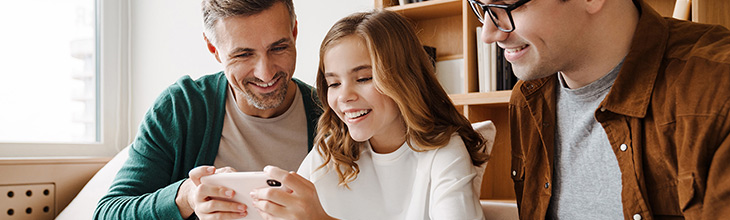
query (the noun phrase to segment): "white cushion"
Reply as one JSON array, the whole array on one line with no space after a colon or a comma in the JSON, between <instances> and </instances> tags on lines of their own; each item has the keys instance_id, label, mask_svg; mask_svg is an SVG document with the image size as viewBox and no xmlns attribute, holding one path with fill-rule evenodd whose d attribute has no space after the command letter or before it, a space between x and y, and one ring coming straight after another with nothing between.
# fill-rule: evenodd
<instances>
[{"instance_id":1,"label":"white cushion","mask_svg":"<svg viewBox=\"0 0 730 220\"><path fill-rule=\"evenodd\" d=\"M484 151L485 153L489 154L493 148L494 140L496 133L496 128L492 121L486 120L488 121L477 122L472 124L473 129L482 135L485 140ZM483 179L483 175L487 164L486 162L477 168L477 176L475 177L475 181L473 181L474 192L478 195L480 195L481 189L481 184Z\"/></svg>"},{"instance_id":2,"label":"white cushion","mask_svg":"<svg viewBox=\"0 0 730 220\"><path fill-rule=\"evenodd\" d=\"M517 206L515 201L480 200L481 206L486 220L502 220L519 219ZM485 141L485 153L489 154L492 150L496 133L496 128L491 121L484 121L480 122L472 123L472 127L484 137ZM473 181L475 193L480 194L483 175L487 165L487 163L485 163L478 167L477 168L478 172L475 181Z\"/></svg>"},{"instance_id":3,"label":"white cushion","mask_svg":"<svg viewBox=\"0 0 730 220\"><path fill-rule=\"evenodd\" d=\"M486 200L480 200L485 219L486 220L510 220L514 219L515 220L519 219L518 210L515 201Z\"/></svg>"},{"instance_id":4,"label":"white cushion","mask_svg":"<svg viewBox=\"0 0 730 220\"><path fill-rule=\"evenodd\" d=\"M92 177L66 208L56 217L56 220L60 220L93 219L93 215L98 202L108 191L116 175L128 157L128 146L121 151Z\"/></svg>"}]
</instances>

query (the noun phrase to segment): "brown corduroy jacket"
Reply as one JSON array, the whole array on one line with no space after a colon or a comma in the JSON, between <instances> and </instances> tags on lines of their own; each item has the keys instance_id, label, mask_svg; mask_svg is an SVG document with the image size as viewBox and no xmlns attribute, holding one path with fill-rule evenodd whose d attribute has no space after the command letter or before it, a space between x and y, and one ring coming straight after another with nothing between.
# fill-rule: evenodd
<instances>
[{"instance_id":1,"label":"brown corduroy jacket","mask_svg":"<svg viewBox=\"0 0 730 220\"><path fill-rule=\"evenodd\" d=\"M622 199L625 219L730 219L730 80L730 31L720 26L708 25L663 18L646 4L640 1L641 15L629 52L611 90L594 113L596 119L604 128L619 164L622 180ZM545 219L552 193L556 105L557 74L546 78L518 83L513 90L509 108L512 152L511 171L521 219Z\"/></svg>"}]
</instances>

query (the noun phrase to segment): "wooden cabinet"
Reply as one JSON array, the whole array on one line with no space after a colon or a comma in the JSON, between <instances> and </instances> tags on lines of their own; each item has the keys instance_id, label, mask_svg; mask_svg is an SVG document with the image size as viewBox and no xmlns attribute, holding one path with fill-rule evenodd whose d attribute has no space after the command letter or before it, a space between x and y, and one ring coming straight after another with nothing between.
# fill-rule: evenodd
<instances>
[{"instance_id":1,"label":"wooden cabinet","mask_svg":"<svg viewBox=\"0 0 730 220\"><path fill-rule=\"evenodd\" d=\"M726 28L730 28L730 1L726 0L691 0L691 21L702 23L715 24L719 24L725 26ZM643 0L649 4L663 16L671 17L675 4L676 0Z\"/></svg>"},{"instance_id":2,"label":"wooden cabinet","mask_svg":"<svg viewBox=\"0 0 730 220\"><path fill-rule=\"evenodd\" d=\"M730 28L730 1L726 0L693 0L691 8L692 17L692 21L701 23L718 24L725 26L726 28Z\"/></svg>"},{"instance_id":3,"label":"wooden cabinet","mask_svg":"<svg viewBox=\"0 0 730 220\"><path fill-rule=\"evenodd\" d=\"M457 108L472 122L487 120L492 120L497 128L497 134L489 163L485 171L480 199L509 200L515 198L510 172L511 164L508 112L508 104L511 91L502 91L483 93L479 93L477 74L476 33L476 27L481 25L472 11L466 0L431 0L403 5L398 5L397 0L374 0L375 7L395 11L409 18L414 23L418 35L424 45L432 46L437 48L437 61L464 58L463 70L463 76L453 76L465 79L462 93L450 95ZM692 20L696 22L721 24L726 27L730 26L730 0L692 0ZM664 16L672 16L675 0L644 0Z\"/></svg>"}]
</instances>

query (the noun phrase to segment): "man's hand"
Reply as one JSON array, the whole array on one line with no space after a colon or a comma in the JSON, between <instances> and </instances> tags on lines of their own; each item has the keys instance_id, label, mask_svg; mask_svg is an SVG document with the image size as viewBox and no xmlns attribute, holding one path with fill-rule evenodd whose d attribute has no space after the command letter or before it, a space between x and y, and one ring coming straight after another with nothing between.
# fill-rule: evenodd
<instances>
[{"instance_id":1,"label":"man's hand","mask_svg":"<svg viewBox=\"0 0 730 220\"><path fill-rule=\"evenodd\" d=\"M248 213L244 204L216 199L214 198L222 198L231 199L235 194L234 190L224 187L201 184L200 178L217 173L236 172L233 168L227 167L216 169L212 166L202 166L192 169L189 173L189 179L185 180L179 189L175 200L181 215L185 219L195 213L201 219L232 219L245 217Z\"/></svg>"},{"instance_id":2,"label":"man's hand","mask_svg":"<svg viewBox=\"0 0 730 220\"><path fill-rule=\"evenodd\" d=\"M326 213L321 205L314 185L308 180L293 172L288 172L277 167L273 166L266 166L263 171L271 178L280 181L284 187L278 188L265 188L253 190L250 194L253 199L253 204L265 219L290 219L309 220L334 219Z\"/></svg>"}]
</instances>

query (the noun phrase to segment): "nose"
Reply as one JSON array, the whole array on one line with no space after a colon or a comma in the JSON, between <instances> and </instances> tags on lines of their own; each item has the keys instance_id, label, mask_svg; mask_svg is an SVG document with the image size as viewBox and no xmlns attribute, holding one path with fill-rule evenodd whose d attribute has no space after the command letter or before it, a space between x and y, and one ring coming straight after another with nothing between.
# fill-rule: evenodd
<instances>
[{"instance_id":1,"label":"nose","mask_svg":"<svg viewBox=\"0 0 730 220\"><path fill-rule=\"evenodd\" d=\"M269 82L273 79L276 74L275 68L274 68L270 59L268 56L260 56L260 57L255 65L254 72L254 76L258 79L262 80L264 82Z\"/></svg>"},{"instance_id":2,"label":"nose","mask_svg":"<svg viewBox=\"0 0 730 220\"><path fill-rule=\"evenodd\" d=\"M339 95L338 97L339 101L343 103L355 101L359 98L356 91L353 87L353 86L348 83L342 83L339 90Z\"/></svg>"},{"instance_id":3,"label":"nose","mask_svg":"<svg viewBox=\"0 0 730 220\"><path fill-rule=\"evenodd\" d=\"M481 40L486 43L490 44L496 42L503 41L507 39L510 33L507 33L499 30L494 23L491 22L491 20L487 19L484 23L482 27L482 31L480 35Z\"/></svg>"}]
</instances>

